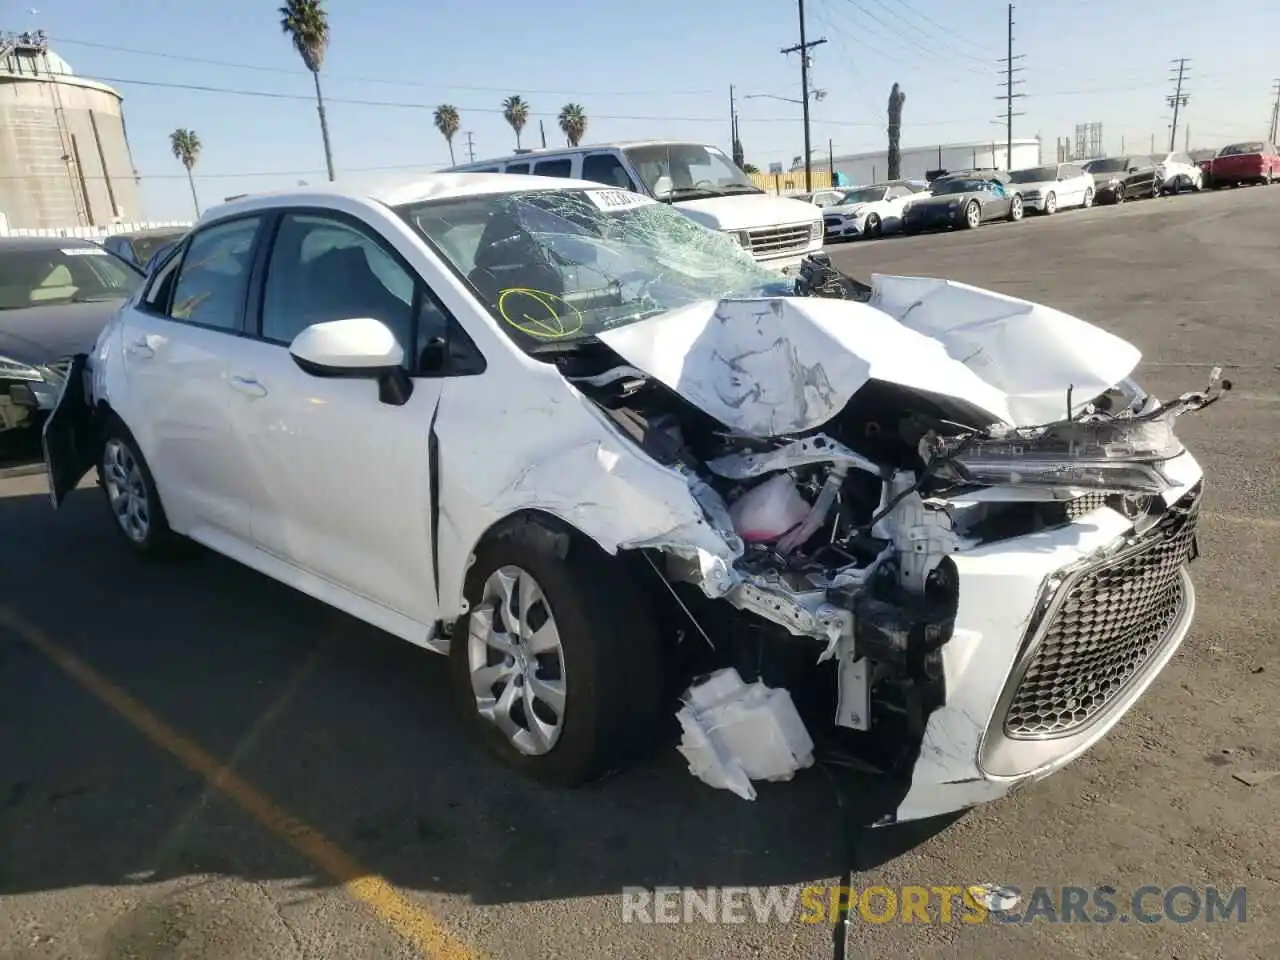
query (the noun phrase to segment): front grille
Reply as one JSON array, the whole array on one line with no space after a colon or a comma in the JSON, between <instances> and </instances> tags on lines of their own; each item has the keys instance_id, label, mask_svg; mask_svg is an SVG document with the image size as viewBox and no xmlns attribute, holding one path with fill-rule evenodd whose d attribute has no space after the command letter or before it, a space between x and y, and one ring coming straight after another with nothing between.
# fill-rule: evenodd
<instances>
[{"instance_id":1,"label":"front grille","mask_svg":"<svg viewBox=\"0 0 1280 960\"><path fill-rule=\"evenodd\" d=\"M828 230L841 228L843 225L843 219L836 217L825 218L825 225Z\"/></svg>"},{"instance_id":2,"label":"front grille","mask_svg":"<svg viewBox=\"0 0 1280 960\"><path fill-rule=\"evenodd\" d=\"M1139 544L1066 581L1063 594L1050 606L1039 642L1020 680L1005 717L1005 735L1018 740L1064 735L1090 722L1132 679L1160 647L1179 618L1185 598L1179 570L1193 556L1200 491L1198 487L1168 510Z\"/></svg>"},{"instance_id":3,"label":"front grille","mask_svg":"<svg viewBox=\"0 0 1280 960\"><path fill-rule=\"evenodd\" d=\"M1068 519L1073 521L1107 505L1107 493L1089 493L1066 502L1065 509Z\"/></svg>"},{"instance_id":4,"label":"front grille","mask_svg":"<svg viewBox=\"0 0 1280 960\"><path fill-rule=\"evenodd\" d=\"M760 228L748 231L750 239L750 251L757 256L764 256L805 251L808 247L811 235L811 227L807 224L793 226Z\"/></svg>"}]
</instances>

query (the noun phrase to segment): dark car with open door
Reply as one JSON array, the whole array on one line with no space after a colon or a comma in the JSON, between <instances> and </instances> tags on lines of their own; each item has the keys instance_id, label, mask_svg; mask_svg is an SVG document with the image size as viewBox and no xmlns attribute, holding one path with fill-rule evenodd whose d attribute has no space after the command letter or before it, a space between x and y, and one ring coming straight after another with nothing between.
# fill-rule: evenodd
<instances>
[{"instance_id":1,"label":"dark car with open door","mask_svg":"<svg viewBox=\"0 0 1280 960\"><path fill-rule=\"evenodd\" d=\"M1090 160L1081 165L1095 180L1095 203L1122 203L1130 199L1159 196L1162 184L1155 161L1148 155L1130 155Z\"/></svg>"},{"instance_id":2,"label":"dark car with open door","mask_svg":"<svg viewBox=\"0 0 1280 960\"><path fill-rule=\"evenodd\" d=\"M145 269L148 263L178 242L188 232L186 227L169 227L142 230L133 232L114 234L104 239L102 243L104 248L141 269Z\"/></svg>"},{"instance_id":3,"label":"dark car with open door","mask_svg":"<svg viewBox=\"0 0 1280 960\"><path fill-rule=\"evenodd\" d=\"M926 230L954 227L973 229L988 221L997 220L1021 221L1024 211L1021 193L997 179L948 175L932 181L930 187L932 195L912 202L903 213L903 231L909 235Z\"/></svg>"}]
</instances>

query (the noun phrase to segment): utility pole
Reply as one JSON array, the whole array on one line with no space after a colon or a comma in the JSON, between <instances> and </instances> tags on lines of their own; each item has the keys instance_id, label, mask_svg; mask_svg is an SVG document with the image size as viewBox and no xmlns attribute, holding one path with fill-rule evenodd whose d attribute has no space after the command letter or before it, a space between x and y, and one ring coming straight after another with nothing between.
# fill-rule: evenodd
<instances>
[{"instance_id":1,"label":"utility pole","mask_svg":"<svg viewBox=\"0 0 1280 960\"><path fill-rule=\"evenodd\" d=\"M731 123L731 154L735 164L741 168L745 161L745 156L741 149L738 120L736 109L735 87L731 84L729 90L730 119Z\"/></svg>"},{"instance_id":2,"label":"utility pole","mask_svg":"<svg viewBox=\"0 0 1280 960\"><path fill-rule=\"evenodd\" d=\"M835 188L835 177L833 151L833 142L830 137L828 140L828 156L830 187Z\"/></svg>"},{"instance_id":3,"label":"utility pole","mask_svg":"<svg viewBox=\"0 0 1280 960\"><path fill-rule=\"evenodd\" d=\"M470 130L466 132L467 140L467 147L469 155L469 162L475 162L475 154L473 138L473 134Z\"/></svg>"},{"instance_id":4,"label":"utility pole","mask_svg":"<svg viewBox=\"0 0 1280 960\"><path fill-rule=\"evenodd\" d=\"M1165 99L1172 108L1173 112L1169 149L1172 153L1176 148L1176 138L1180 107L1186 106L1189 101L1189 95L1183 93L1186 67L1190 59L1183 57L1170 61L1178 66L1176 76L1169 78L1176 84L1174 93Z\"/></svg>"},{"instance_id":5,"label":"utility pole","mask_svg":"<svg viewBox=\"0 0 1280 960\"><path fill-rule=\"evenodd\" d=\"M1278 133L1280 133L1280 77L1274 81L1274 88L1275 100L1273 106L1270 130L1269 142L1276 142Z\"/></svg>"},{"instance_id":6,"label":"utility pole","mask_svg":"<svg viewBox=\"0 0 1280 960\"><path fill-rule=\"evenodd\" d=\"M1007 15L1007 54L1005 58L1001 58L997 61L1004 64L1004 77L1003 84L1005 92L995 99L1005 101L1006 107L1004 121L1006 128L1006 169L1012 169L1012 162L1013 118L1024 114L1014 111L1014 101L1026 95L1014 92L1015 85L1025 82L1014 78L1015 73L1021 72L1024 68L1015 65L1017 61L1023 59L1025 55L1014 55L1013 50L1014 5L1009 3Z\"/></svg>"},{"instance_id":7,"label":"utility pole","mask_svg":"<svg viewBox=\"0 0 1280 960\"><path fill-rule=\"evenodd\" d=\"M541 118L539 121L539 129L541 142L541 146L544 150L547 146L544 122Z\"/></svg>"},{"instance_id":8,"label":"utility pole","mask_svg":"<svg viewBox=\"0 0 1280 960\"><path fill-rule=\"evenodd\" d=\"M799 52L801 56L802 107L805 170L805 192L812 191L811 136L809 106L809 49L827 42L825 38L812 41L806 40L806 22L804 6L804 0L797 0L799 20L799 44L781 50L783 54Z\"/></svg>"}]
</instances>

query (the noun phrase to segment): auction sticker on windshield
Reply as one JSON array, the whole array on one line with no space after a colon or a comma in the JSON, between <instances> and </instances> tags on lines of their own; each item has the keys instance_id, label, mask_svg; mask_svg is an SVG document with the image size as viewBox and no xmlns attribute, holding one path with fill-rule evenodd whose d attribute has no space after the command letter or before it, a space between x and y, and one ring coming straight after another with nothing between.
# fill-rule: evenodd
<instances>
[{"instance_id":1,"label":"auction sticker on windshield","mask_svg":"<svg viewBox=\"0 0 1280 960\"><path fill-rule=\"evenodd\" d=\"M586 191L586 195L597 208L604 211L615 211L633 209L641 206L656 204L654 200L643 195L620 189L608 189L606 190L592 190Z\"/></svg>"},{"instance_id":2,"label":"auction sticker on windshield","mask_svg":"<svg viewBox=\"0 0 1280 960\"><path fill-rule=\"evenodd\" d=\"M94 247L85 247L83 248L63 248L59 251L66 256L78 256L82 255L91 256L108 256L107 252L103 249Z\"/></svg>"}]
</instances>

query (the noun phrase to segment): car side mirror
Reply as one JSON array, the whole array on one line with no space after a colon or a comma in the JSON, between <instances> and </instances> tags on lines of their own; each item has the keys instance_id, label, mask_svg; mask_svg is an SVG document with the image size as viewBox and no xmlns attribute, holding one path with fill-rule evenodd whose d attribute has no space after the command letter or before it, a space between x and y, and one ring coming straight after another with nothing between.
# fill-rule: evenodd
<instances>
[{"instance_id":1,"label":"car side mirror","mask_svg":"<svg viewBox=\"0 0 1280 960\"><path fill-rule=\"evenodd\" d=\"M1128 169L1128 173L1133 173L1138 172L1140 168L1136 166L1133 166Z\"/></svg>"},{"instance_id":2,"label":"car side mirror","mask_svg":"<svg viewBox=\"0 0 1280 960\"><path fill-rule=\"evenodd\" d=\"M404 405L412 394L413 383L404 367L404 350L392 331L381 321L371 318L351 318L314 324L300 332L291 343L289 351L296 364L308 375L324 378L371 379L378 381L380 401L391 405Z\"/></svg>"},{"instance_id":3,"label":"car side mirror","mask_svg":"<svg viewBox=\"0 0 1280 960\"><path fill-rule=\"evenodd\" d=\"M654 196L659 199L670 196L674 187L674 183L671 177L663 175L657 178L652 189Z\"/></svg>"}]
</instances>

